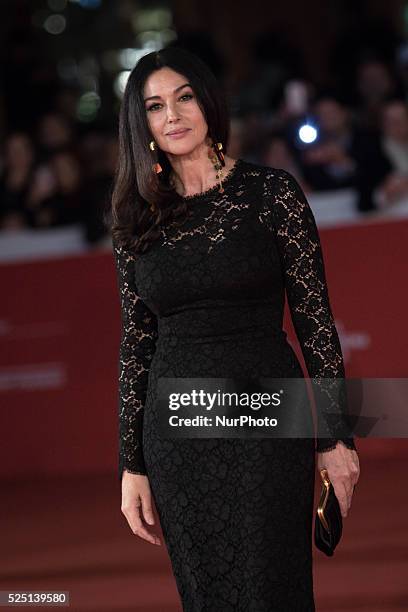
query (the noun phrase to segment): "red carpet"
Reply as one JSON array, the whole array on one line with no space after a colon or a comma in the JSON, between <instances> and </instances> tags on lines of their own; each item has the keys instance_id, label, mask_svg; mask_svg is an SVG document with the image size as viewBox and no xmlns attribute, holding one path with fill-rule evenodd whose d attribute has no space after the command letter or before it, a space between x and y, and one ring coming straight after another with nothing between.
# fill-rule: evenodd
<instances>
[{"instance_id":1,"label":"red carpet","mask_svg":"<svg viewBox=\"0 0 408 612\"><path fill-rule=\"evenodd\" d=\"M64 590L70 592L70 610L125 612L182 612L165 545L153 546L132 534L120 509L120 485L113 475L56 478L34 482L2 482L1 522L2 526L2 568L0 586L1 590ZM327 558L315 548L315 586L316 608L318 612L406 612L408 608L408 530L406 516L408 497L406 472L408 445L405 440L358 440L361 473L350 513L344 520L344 537L333 558ZM318 478L316 478L316 504Z\"/></svg>"}]
</instances>

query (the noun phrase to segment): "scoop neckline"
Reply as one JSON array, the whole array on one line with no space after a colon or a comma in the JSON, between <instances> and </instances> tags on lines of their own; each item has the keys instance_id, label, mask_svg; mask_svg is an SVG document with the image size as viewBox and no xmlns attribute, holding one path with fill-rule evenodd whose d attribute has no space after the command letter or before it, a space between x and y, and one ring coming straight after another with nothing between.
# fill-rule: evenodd
<instances>
[{"instance_id":1,"label":"scoop neckline","mask_svg":"<svg viewBox=\"0 0 408 612\"><path fill-rule=\"evenodd\" d=\"M193 200L201 199L210 196L219 191L220 184L218 183L204 191L189 195L185 196L180 196L182 200L188 201ZM227 173L224 177L222 181L222 185L225 189L226 185L231 181L242 161L242 158L237 158L234 164ZM222 193L219 194L222 195Z\"/></svg>"}]
</instances>

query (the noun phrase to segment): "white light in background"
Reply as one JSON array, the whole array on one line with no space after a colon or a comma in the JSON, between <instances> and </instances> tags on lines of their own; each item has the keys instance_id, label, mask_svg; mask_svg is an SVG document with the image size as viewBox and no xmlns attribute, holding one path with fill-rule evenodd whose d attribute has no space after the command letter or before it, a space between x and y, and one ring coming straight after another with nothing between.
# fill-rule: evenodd
<instances>
[{"instance_id":1,"label":"white light in background","mask_svg":"<svg viewBox=\"0 0 408 612\"><path fill-rule=\"evenodd\" d=\"M127 70L120 72L117 76L114 82L114 90L116 95L120 98L122 98L125 90L128 79L130 74L130 70Z\"/></svg>"},{"instance_id":2,"label":"white light in background","mask_svg":"<svg viewBox=\"0 0 408 612\"><path fill-rule=\"evenodd\" d=\"M138 10L135 14L132 23L136 31L155 30L159 30L171 27L172 23L172 14L170 10L165 8L161 9L148 9Z\"/></svg>"},{"instance_id":3,"label":"white light in background","mask_svg":"<svg viewBox=\"0 0 408 612\"><path fill-rule=\"evenodd\" d=\"M119 63L122 68L130 70L137 62L141 56L141 49L129 48L125 48L127 49L122 49L119 53Z\"/></svg>"},{"instance_id":4,"label":"white light in background","mask_svg":"<svg viewBox=\"0 0 408 612\"><path fill-rule=\"evenodd\" d=\"M117 74L114 84L114 92L119 98L123 97L129 75L130 72L142 57L152 52L159 50L177 38L177 34L172 28L172 15L171 11L165 8L159 9L153 9L139 9L129 16L136 35L134 47L121 50L117 55L118 63L123 70ZM114 71L114 61L112 55L108 55L104 58L105 66L109 65L110 69Z\"/></svg>"},{"instance_id":5,"label":"white light in background","mask_svg":"<svg viewBox=\"0 0 408 612\"><path fill-rule=\"evenodd\" d=\"M46 31L51 34L56 35L61 34L66 28L66 20L64 16L59 14L49 15L45 21L43 26Z\"/></svg>"},{"instance_id":6,"label":"white light in background","mask_svg":"<svg viewBox=\"0 0 408 612\"><path fill-rule=\"evenodd\" d=\"M98 81L98 77L100 72L100 67L95 57L91 55L86 56L82 57L78 65L78 79L81 86L84 90L89 91L98 91L99 87Z\"/></svg>"},{"instance_id":7,"label":"white light in background","mask_svg":"<svg viewBox=\"0 0 408 612\"><path fill-rule=\"evenodd\" d=\"M303 143L309 144L315 141L317 137L317 130L312 125L308 124L305 124L300 127L298 134L300 139Z\"/></svg>"},{"instance_id":8,"label":"white light in background","mask_svg":"<svg viewBox=\"0 0 408 612\"><path fill-rule=\"evenodd\" d=\"M99 95L95 92L90 91L83 94L78 101L77 112L78 119L83 122L88 122L94 120L101 105L101 100Z\"/></svg>"},{"instance_id":9,"label":"white light in background","mask_svg":"<svg viewBox=\"0 0 408 612\"><path fill-rule=\"evenodd\" d=\"M130 48L124 49L119 52L119 62L122 67L127 70L131 70L139 60L143 56L157 49L152 45L147 45L142 48Z\"/></svg>"},{"instance_id":10,"label":"white light in background","mask_svg":"<svg viewBox=\"0 0 408 612\"><path fill-rule=\"evenodd\" d=\"M137 44L144 49L148 48L152 51L161 49L165 44L167 40L167 36L168 30L160 31L147 30L139 33L137 37Z\"/></svg>"},{"instance_id":11,"label":"white light in background","mask_svg":"<svg viewBox=\"0 0 408 612\"><path fill-rule=\"evenodd\" d=\"M165 29L160 32L162 40L162 46L163 46L177 39L177 34L175 30L168 28L166 29Z\"/></svg>"}]
</instances>

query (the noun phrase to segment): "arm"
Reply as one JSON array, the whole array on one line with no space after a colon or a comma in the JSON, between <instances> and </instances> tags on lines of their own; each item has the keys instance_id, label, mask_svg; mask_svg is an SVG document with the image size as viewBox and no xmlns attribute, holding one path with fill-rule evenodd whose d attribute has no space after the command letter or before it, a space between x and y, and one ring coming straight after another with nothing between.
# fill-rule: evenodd
<instances>
[{"instance_id":1,"label":"arm","mask_svg":"<svg viewBox=\"0 0 408 612\"><path fill-rule=\"evenodd\" d=\"M287 297L295 330L300 343L306 366L313 384L313 388L316 398L316 382L319 409L317 413L318 421L318 434L316 450L321 452L335 448L339 439L349 448L356 450L354 439L350 437L344 437L349 431L346 418L345 370L341 348L330 304L321 244L313 213L302 190L294 177L287 171L280 169L274 172L268 207L270 212L279 251Z\"/></svg>"},{"instance_id":2,"label":"arm","mask_svg":"<svg viewBox=\"0 0 408 612\"><path fill-rule=\"evenodd\" d=\"M157 317L143 302L138 295L135 283L134 268L135 259L131 252L113 242L113 248L116 266L118 287L121 307L121 335L119 357L119 477L121 481L124 469L131 473L147 475L143 456L142 447L143 415L150 365L155 349L155 342L157 338Z\"/></svg>"}]
</instances>

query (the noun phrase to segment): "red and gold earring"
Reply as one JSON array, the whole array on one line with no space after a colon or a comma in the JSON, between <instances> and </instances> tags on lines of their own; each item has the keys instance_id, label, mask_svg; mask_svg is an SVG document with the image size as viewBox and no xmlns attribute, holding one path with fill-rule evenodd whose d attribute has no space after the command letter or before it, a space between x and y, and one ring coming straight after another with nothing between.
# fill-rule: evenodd
<instances>
[{"instance_id":1,"label":"red and gold earring","mask_svg":"<svg viewBox=\"0 0 408 612\"><path fill-rule=\"evenodd\" d=\"M224 161L223 146L221 142L216 143L212 143L209 147L208 157L212 162L216 171L216 178L219 182L220 186L219 189L219 193L223 193L224 189L222 185L223 175L223 167Z\"/></svg>"},{"instance_id":2,"label":"red and gold earring","mask_svg":"<svg viewBox=\"0 0 408 612\"><path fill-rule=\"evenodd\" d=\"M157 161L153 166L152 168L155 173L158 174L161 172L162 172L162 168L160 164ZM155 142L156 141L152 140L149 145L151 150L154 151L155 149Z\"/></svg>"},{"instance_id":3,"label":"red and gold earring","mask_svg":"<svg viewBox=\"0 0 408 612\"><path fill-rule=\"evenodd\" d=\"M158 173L162 172L162 168L160 164L157 162L152 166L153 173L154 171L157 175ZM150 141L149 146L151 151L155 151L155 144L156 144L154 140ZM152 202L149 206L151 212L154 212L156 207Z\"/></svg>"}]
</instances>

